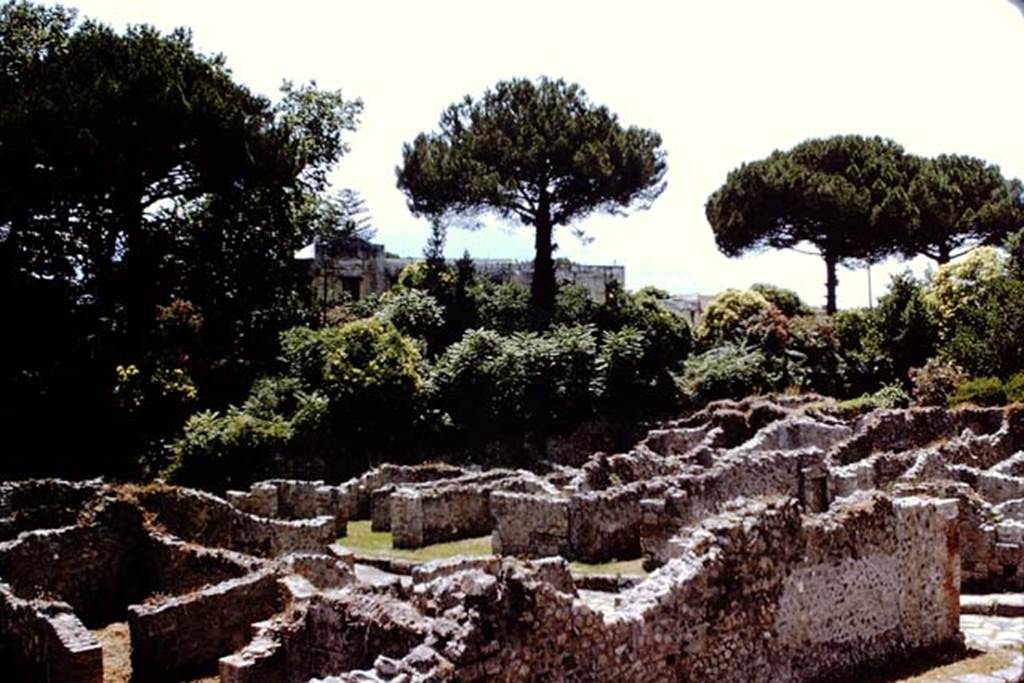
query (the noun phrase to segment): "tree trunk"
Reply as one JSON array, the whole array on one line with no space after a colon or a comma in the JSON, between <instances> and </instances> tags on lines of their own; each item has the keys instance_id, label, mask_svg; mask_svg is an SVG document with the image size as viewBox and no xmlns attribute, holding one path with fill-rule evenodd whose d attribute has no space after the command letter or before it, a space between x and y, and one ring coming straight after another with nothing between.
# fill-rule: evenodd
<instances>
[{"instance_id":1,"label":"tree trunk","mask_svg":"<svg viewBox=\"0 0 1024 683\"><path fill-rule=\"evenodd\" d=\"M837 263L836 257L830 253L825 253L824 256L826 264L827 274L826 287L827 291L826 308L826 312L829 316L835 314L837 310L836 301L836 293L838 282L836 273Z\"/></svg>"},{"instance_id":2,"label":"tree trunk","mask_svg":"<svg viewBox=\"0 0 1024 683\"><path fill-rule=\"evenodd\" d=\"M545 329L550 326L554 311L556 287L553 258L553 228L546 201L542 199L542 206L535 223L535 257L531 289L531 295L534 312L535 323L538 329Z\"/></svg>"},{"instance_id":3,"label":"tree trunk","mask_svg":"<svg viewBox=\"0 0 1024 683\"><path fill-rule=\"evenodd\" d=\"M936 260L939 266L949 263L951 256L951 249L949 245L943 242L938 245L939 250Z\"/></svg>"}]
</instances>

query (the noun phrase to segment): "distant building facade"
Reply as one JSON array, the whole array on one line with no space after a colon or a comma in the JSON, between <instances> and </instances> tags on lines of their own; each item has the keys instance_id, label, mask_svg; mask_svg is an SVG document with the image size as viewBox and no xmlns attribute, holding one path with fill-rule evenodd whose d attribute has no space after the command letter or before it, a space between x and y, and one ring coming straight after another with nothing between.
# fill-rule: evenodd
<instances>
[{"instance_id":1,"label":"distant building facade","mask_svg":"<svg viewBox=\"0 0 1024 683\"><path fill-rule=\"evenodd\" d=\"M695 329L699 324L709 304L715 299L718 295L705 295L696 294L692 295L673 295L668 298L658 301L663 307L685 318L689 321L691 328Z\"/></svg>"},{"instance_id":2,"label":"distant building facade","mask_svg":"<svg viewBox=\"0 0 1024 683\"><path fill-rule=\"evenodd\" d=\"M397 257L388 254L384 246L357 238L345 238L314 243L296 254L296 259L309 274L316 298L323 302L340 301L343 297L358 300L370 295L383 293L396 283L401 270L424 259L420 258ZM603 302L609 284L614 280L625 286L625 267L616 265L586 265L560 259L555 261L555 278L560 283L571 283L583 286L595 301ZM477 273L498 283L514 283L530 287L533 275L533 262L507 259L472 259Z\"/></svg>"}]
</instances>

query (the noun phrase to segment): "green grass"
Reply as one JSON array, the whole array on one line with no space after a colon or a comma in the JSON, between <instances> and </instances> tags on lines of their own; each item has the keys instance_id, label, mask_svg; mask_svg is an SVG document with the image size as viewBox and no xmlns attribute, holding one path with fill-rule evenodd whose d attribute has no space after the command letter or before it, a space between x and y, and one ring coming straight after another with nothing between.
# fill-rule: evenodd
<instances>
[{"instance_id":1,"label":"green grass","mask_svg":"<svg viewBox=\"0 0 1024 683\"><path fill-rule=\"evenodd\" d=\"M371 524L369 520L348 521L347 535L339 540L340 544L359 554L385 558L405 560L415 562L424 562L461 556L483 556L492 554L491 536L486 536L436 544L416 549L394 549L392 543L392 534L388 532L375 532L371 530ZM616 561L597 564L571 563L572 571L585 574L603 574L644 575L641 558L627 561Z\"/></svg>"},{"instance_id":2,"label":"green grass","mask_svg":"<svg viewBox=\"0 0 1024 683\"><path fill-rule=\"evenodd\" d=\"M593 564L577 562L571 563L571 571L581 574L598 574L609 575L642 576L648 574L643 568L643 558L633 559L634 560L615 561Z\"/></svg>"},{"instance_id":3,"label":"green grass","mask_svg":"<svg viewBox=\"0 0 1024 683\"><path fill-rule=\"evenodd\" d=\"M394 549L392 543L392 534L388 532L375 532L371 530L371 524L369 520L348 521L347 535L339 540L340 544L359 554L418 562L423 562L460 556L480 556L492 554L491 537L487 536L436 544L416 549Z\"/></svg>"}]
</instances>

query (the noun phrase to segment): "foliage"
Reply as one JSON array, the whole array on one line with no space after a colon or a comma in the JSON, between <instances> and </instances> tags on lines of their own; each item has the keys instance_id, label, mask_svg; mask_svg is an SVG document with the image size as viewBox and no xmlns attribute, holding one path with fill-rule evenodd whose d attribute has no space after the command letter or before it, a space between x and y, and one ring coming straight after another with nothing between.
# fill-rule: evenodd
<instances>
[{"instance_id":1,"label":"foliage","mask_svg":"<svg viewBox=\"0 0 1024 683\"><path fill-rule=\"evenodd\" d=\"M902 386L894 384L884 386L874 393L864 394L860 397L840 402L838 406L841 411L852 414L862 414L878 409L886 409L907 408L910 403L910 397Z\"/></svg>"},{"instance_id":2,"label":"foliage","mask_svg":"<svg viewBox=\"0 0 1024 683\"><path fill-rule=\"evenodd\" d=\"M161 474L182 483L212 487L231 485L239 476L243 480L255 469L265 464L276 456L291 455L308 448L317 439L328 442L326 420L328 413L328 400L321 393L302 391L301 383L293 378L277 377L257 380L243 406L232 406L224 413L207 410L195 414L186 421L182 434L171 446L172 464Z\"/></svg>"},{"instance_id":3,"label":"foliage","mask_svg":"<svg viewBox=\"0 0 1024 683\"><path fill-rule=\"evenodd\" d=\"M894 381L906 382L910 368L923 366L937 351L937 328L927 301L925 288L908 272L893 276L887 293L879 299L878 304L872 315L872 323L867 342L876 356L886 360L889 377Z\"/></svg>"},{"instance_id":4,"label":"foliage","mask_svg":"<svg viewBox=\"0 0 1024 683\"><path fill-rule=\"evenodd\" d=\"M794 248L804 243L813 245L826 262L827 276L826 312L836 312L836 264L873 260L893 251L899 228L913 209L905 189L914 170L913 164L898 144L878 137L836 136L831 138L808 140L786 152L776 151L765 159L745 164L729 174L724 185L708 198L706 212L720 250L731 257L765 248Z\"/></svg>"},{"instance_id":5,"label":"foliage","mask_svg":"<svg viewBox=\"0 0 1024 683\"><path fill-rule=\"evenodd\" d=\"M611 332L630 327L644 334L647 350L645 355L646 375L676 371L694 347L693 335L686 320L660 304L665 294L653 288L644 288L634 294L626 293L619 283L613 281L607 284L605 302L596 308L595 317L599 329L603 332Z\"/></svg>"},{"instance_id":6,"label":"foliage","mask_svg":"<svg viewBox=\"0 0 1024 683\"><path fill-rule=\"evenodd\" d=\"M1024 373L1016 373L1006 380L1004 387L1007 399L1011 403L1024 402Z\"/></svg>"},{"instance_id":7,"label":"foliage","mask_svg":"<svg viewBox=\"0 0 1024 683\"><path fill-rule=\"evenodd\" d=\"M950 397L959 385L967 381L968 377L962 368L937 358L931 358L921 368L914 368L909 371L915 404L926 406L944 406L948 404Z\"/></svg>"},{"instance_id":8,"label":"foliage","mask_svg":"<svg viewBox=\"0 0 1024 683\"><path fill-rule=\"evenodd\" d=\"M507 428L539 430L569 423L589 413L592 405L590 390L595 368L596 342L593 329L586 327L555 327L548 333L517 333L506 337L490 330L469 330L461 341L449 347L437 361L432 378L435 405L447 414L456 428L462 430L492 429L497 425Z\"/></svg>"},{"instance_id":9,"label":"foliage","mask_svg":"<svg viewBox=\"0 0 1024 683\"><path fill-rule=\"evenodd\" d=\"M470 291L475 305L476 317L481 327L507 333L529 330L532 322L530 291L522 285L512 282L498 284L485 280L474 285Z\"/></svg>"},{"instance_id":10,"label":"foliage","mask_svg":"<svg viewBox=\"0 0 1024 683\"><path fill-rule=\"evenodd\" d=\"M777 386L778 377L774 376L764 353L741 344L726 342L687 360L679 380L680 389L690 402L698 405L710 401L725 398L733 398L770 391Z\"/></svg>"},{"instance_id":11,"label":"foliage","mask_svg":"<svg viewBox=\"0 0 1024 683\"><path fill-rule=\"evenodd\" d=\"M997 406L1004 405L1007 401L1007 395L1002 381L997 377L985 377L969 380L959 385L949 399L949 406L956 406L966 404L981 406Z\"/></svg>"},{"instance_id":12,"label":"foliage","mask_svg":"<svg viewBox=\"0 0 1024 683\"><path fill-rule=\"evenodd\" d=\"M399 332L408 336L426 340L433 337L444 324L443 309L434 297L420 290L410 289L388 292L382 297L376 315L383 320L391 322Z\"/></svg>"},{"instance_id":13,"label":"foliage","mask_svg":"<svg viewBox=\"0 0 1024 683\"><path fill-rule=\"evenodd\" d=\"M0 6L0 298L17 338L0 369L15 428L25 427L41 451L55 454L97 450L109 456L87 459L69 455L80 473L130 474L137 452L177 428L174 411L161 416L155 411L165 392L196 399L200 409L240 398L252 378L270 369L278 331L302 318L308 310L307 284L294 267L293 252L311 240L326 203L326 175L347 150L343 137L356 126L362 103L308 85L285 84L277 104L236 83L222 56L198 53L186 29L163 33L149 26L130 26L120 32L94 21L74 22L72 11L9 1ZM160 310L176 300L187 302L202 328L186 336L170 330ZM32 417L46 414L75 415L77 423L64 430L32 430ZM137 367L136 388L143 388L142 404L122 399L130 390L117 380L116 367ZM70 476L77 471L54 461L49 469ZM174 355L162 351L167 341L174 346ZM45 457L32 466L47 467Z\"/></svg>"},{"instance_id":14,"label":"foliage","mask_svg":"<svg viewBox=\"0 0 1024 683\"><path fill-rule=\"evenodd\" d=\"M398 171L398 187L407 195L412 212L435 218L450 214L475 215L486 211L534 228L536 248L531 296L538 323L546 326L553 312L556 287L553 260L553 231L558 226L571 224L594 212L619 212L631 206L648 207L664 187L665 157L660 138L655 132L635 127L623 127L607 108L591 103L581 86L543 77L536 82L519 78L498 83L478 100L467 97L442 112L439 131L421 134L403 148L403 161Z\"/></svg>"},{"instance_id":15,"label":"foliage","mask_svg":"<svg viewBox=\"0 0 1024 683\"><path fill-rule=\"evenodd\" d=\"M919 170L909 185L909 197L915 207L908 225L908 239L900 245L900 250L909 257L922 254L943 264L981 244L999 244L1009 233L1024 227L1024 186L1017 180L1009 181L1003 177L998 167L976 158L962 155L941 155L935 158L919 160Z\"/></svg>"},{"instance_id":16,"label":"foliage","mask_svg":"<svg viewBox=\"0 0 1024 683\"><path fill-rule=\"evenodd\" d=\"M811 308L806 305L795 291L764 283L758 283L750 286L750 291L755 292L761 295L779 310L787 318L798 316L808 315L812 313Z\"/></svg>"},{"instance_id":17,"label":"foliage","mask_svg":"<svg viewBox=\"0 0 1024 683\"><path fill-rule=\"evenodd\" d=\"M755 291L730 289L719 295L707 308L696 331L696 337L703 350L725 342L750 344L771 351L781 350L786 343L787 333L784 319L780 311L761 294Z\"/></svg>"},{"instance_id":18,"label":"foliage","mask_svg":"<svg viewBox=\"0 0 1024 683\"><path fill-rule=\"evenodd\" d=\"M961 366L973 376L1007 376L1024 368L1024 283L1015 273L1007 259L993 248L983 246L960 260L940 267L926 293L926 301L937 325L940 355Z\"/></svg>"},{"instance_id":19,"label":"foliage","mask_svg":"<svg viewBox=\"0 0 1024 683\"><path fill-rule=\"evenodd\" d=\"M594 300L585 285L564 283L559 285L556 296L554 316L553 321L557 324L588 324L596 321L596 316L599 305Z\"/></svg>"}]
</instances>

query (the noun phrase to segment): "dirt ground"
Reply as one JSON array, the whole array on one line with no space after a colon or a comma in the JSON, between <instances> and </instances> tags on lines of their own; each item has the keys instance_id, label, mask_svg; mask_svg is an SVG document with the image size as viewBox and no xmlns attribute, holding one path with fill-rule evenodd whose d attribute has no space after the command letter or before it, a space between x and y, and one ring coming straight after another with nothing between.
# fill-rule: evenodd
<instances>
[{"instance_id":1,"label":"dirt ground","mask_svg":"<svg viewBox=\"0 0 1024 683\"><path fill-rule=\"evenodd\" d=\"M131 683L131 646L128 626L126 622L115 622L101 629L94 630L95 635L99 641L103 650L104 683ZM219 683L219 676L213 676L194 680L189 683Z\"/></svg>"}]
</instances>

